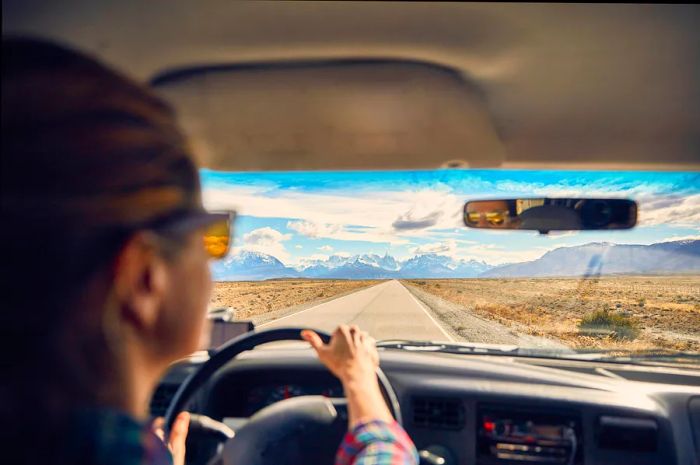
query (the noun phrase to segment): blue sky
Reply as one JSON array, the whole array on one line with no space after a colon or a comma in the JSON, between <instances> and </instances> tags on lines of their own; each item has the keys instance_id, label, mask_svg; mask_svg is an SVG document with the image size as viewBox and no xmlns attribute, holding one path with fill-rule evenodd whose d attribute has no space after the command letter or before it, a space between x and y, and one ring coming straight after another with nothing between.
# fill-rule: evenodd
<instances>
[{"instance_id":1,"label":"blue sky","mask_svg":"<svg viewBox=\"0 0 700 465\"><path fill-rule=\"evenodd\" d=\"M437 253L464 260L473 259L493 264L531 260L554 248L600 241L645 244L683 238L700 238L700 173L610 172L501 170L463 170L340 172L230 173L201 170L205 206L211 210L233 209L238 212L234 253L244 250L264 252L274 256L287 265L298 265L312 259L323 259L332 255L379 254L389 253L398 259L406 259L421 253ZM639 227L629 231L584 232L543 235L524 231L491 231L468 229L461 224L461 213L464 202L470 199L518 196L569 196L592 197L597 196L631 198L640 202Z\"/></svg>"}]
</instances>

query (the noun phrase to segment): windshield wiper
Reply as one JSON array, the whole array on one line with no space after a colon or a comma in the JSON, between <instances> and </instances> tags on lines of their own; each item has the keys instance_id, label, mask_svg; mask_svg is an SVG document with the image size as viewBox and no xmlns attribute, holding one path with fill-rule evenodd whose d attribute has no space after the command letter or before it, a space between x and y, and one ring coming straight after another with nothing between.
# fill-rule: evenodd
<instances>
[{"instance_id":1,"label":"windshield wiper","mask_svg":"<svg viewBox=\"0 0 700 465\"><path fill-rule=\"evenodd\" d=\"M646 361L661 362L685 362L700 363L700 353L676 352L648 351L650 352L634 352L622 355L605 355L595 358L596 361L634 362Z\"/></svg>"},{"instance_id":2,"label":"windshield wiper","mask_svg":"<svg viewBox=\"0 0 700 465\"><path fill-rule=\"evenodd\" d=\"M376 346L379 348L390 349L398 349L410 351L439 352L443 353L464 354L487 354L510 355L515 355L519 353L521 349L517 346L511 345L495 345L489 344L467 343L442 342L432 341L418 341L410 340L396 339L394 340L385 340L377 342Z\"/></svg>"},{"instance_id":3,"label":"windshield wiper","mask_svg":"<svg viewBox=\"0 0 700 465\"><path fill-rule=\"evenodd\" d=\"M576 352L572 350L561 349L525 348L513 345L470 343L394 339L378 341L376 347L386 349L396 349L417 352L436 352L454 354L479 354L523 357L568 359L572 360L629 363L641 363L648 362L653 364L666 363L680 364L685 363L700 364L700 353L651 351L645 352L633 352L626 354L610 355L606 352Z\"/></svg>"},{"instance_id":4,"label":"windshield wiper","mask_svg":"<svg viewBox=\"0 0 700 465\"><path fill-rule=\"evenodd\" d=\"M392 349L397 349L418 352L435 352L455 354L493 355L526 357L539 358L558 358L567 357L575 353L572 349L550 348L538 348L522 347L514 345L479 343L431 341L414 340L393 339L394 340L383 340L376 343L377 348Z\"/></svg>"}]
</instances>

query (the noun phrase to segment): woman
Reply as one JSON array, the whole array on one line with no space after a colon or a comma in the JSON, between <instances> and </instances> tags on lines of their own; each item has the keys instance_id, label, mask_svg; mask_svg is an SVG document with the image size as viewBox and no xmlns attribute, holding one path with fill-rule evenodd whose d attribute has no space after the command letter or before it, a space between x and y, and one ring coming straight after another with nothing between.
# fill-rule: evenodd
<instances>
[{"instance_id":1,"label":"woman","mask_svg":"<svg viewBox=\"0 0 700 465\"><path fill-rule=\"evenodd\" d=\"M146 89L82 54L41 41L3 38L2 65L2 234L2 341L13 358L5 372L1 393L4 434L14 463L71 464L183 464L189 414L179 414L166 448L162 441L162 420L147 426L147 406L152 390L171 362L198 349L211 285L203 232L221 219L202 210L197 170L169 107ZM326 346L312 330L303 332L323 363L343 382L350 407L350 431L338 453L337 463L409 464L417 462L415 449L403 430L394 422L381 397L374 372L379 360L372 339L358 329L342 326Z\"/></svg>"}]
</instances>

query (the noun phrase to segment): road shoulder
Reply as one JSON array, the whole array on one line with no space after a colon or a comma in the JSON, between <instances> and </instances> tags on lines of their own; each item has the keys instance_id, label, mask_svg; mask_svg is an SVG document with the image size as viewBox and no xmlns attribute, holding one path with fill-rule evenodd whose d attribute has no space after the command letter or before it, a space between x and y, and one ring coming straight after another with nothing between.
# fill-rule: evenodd
<instances>
[{"instance_id":1,"label":"road shoulder","mask_svg":"<svg viewBox=\"0 0 700 465\"><path fill-rule=\"evenodd\" d=\"M568 349L568 347L560 341L520 333L497 322L491 321L478 316L461 306L445 300L409 284L400 282L407 289L456 341L482 343L518 345L522 347L554 349Z\"/></svg>"}]
</instances>

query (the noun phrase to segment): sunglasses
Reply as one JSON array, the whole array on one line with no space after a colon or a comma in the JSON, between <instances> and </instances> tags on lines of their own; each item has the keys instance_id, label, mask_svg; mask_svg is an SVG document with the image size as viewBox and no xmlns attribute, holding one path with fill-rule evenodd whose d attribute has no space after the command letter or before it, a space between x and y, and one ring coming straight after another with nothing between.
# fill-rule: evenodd
<instances>
[{"instance_id":1,"label":"sunglasses","mask_svg":"<svg viewBox=\"0 0 700 465\"><path fill-rule=\"evenodd\" d=\"M203 234L203 247L210 258L216 260L224 258L230 250L233 240L233 227L237 213L231 211L223 212L185 211L162 219L149 226L153 229L165 234L179 234L188 233L195 230L201 230Z\"/></svg>"},{"instance_id":2,"label":"sunglasses","mask_svg":"<svg viewBox=\"0 0 700 465\"><path fill-rule=\"evenodd\" d=\"M229 252L233 238L233 226L235 219L235 212L228 212L226 213L210 213L212 221L204 230L203 241L205 250L211 259L220 259L225 257Z\"/></svg>"},{"instance_id":3,"label":"sunglasses","mask_svg":"<svg viewBox=\"0 0 700 465\"><path fill-rule=\"evenodd\" d=\"M504 223L509 216L509 212L505 210L495 210L497 211L481 212L467 212L466 215L467 222L473 224L478 224L482 218L486 217L485 218L488 223L494 225L500 225Z\"/></svg>"}]
</instances>

